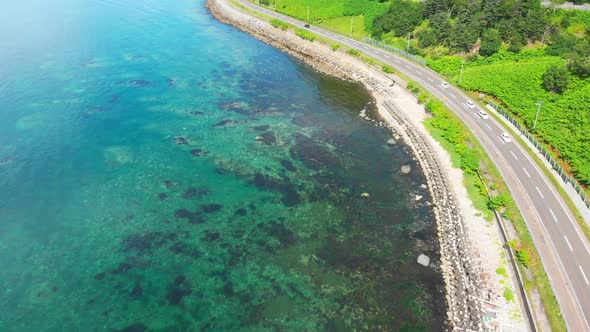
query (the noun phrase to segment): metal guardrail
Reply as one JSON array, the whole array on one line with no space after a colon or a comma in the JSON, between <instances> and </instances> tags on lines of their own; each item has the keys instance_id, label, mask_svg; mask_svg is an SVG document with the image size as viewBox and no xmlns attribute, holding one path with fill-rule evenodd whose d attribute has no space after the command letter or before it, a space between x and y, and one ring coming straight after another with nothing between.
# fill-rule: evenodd
<instances>
[{"instance_id":1,"label":"metal guardrail","mask_svg":"<svg viewBox=\"0 0 590 332\"><path fill-rule=\"evenodd\" d=\"M412 61L423 66L427 65L425 60L423 58L393 46L386 44L374 39L366 37L363 37L362 40L363 41L375 46L382 48L399 55Z\"/></svg>"},{"instance_id":2,"label":"metal guardrail","mask_svg":"<svg viewBox=\"0 0 590 332\"><path fill-rule=\"evenodd\" d=\"M543 145L539 143L529 131L508 113L508 112L498 105L488 100L488 104L507 120L517 128L520 132L538 151L542 153L545 158L565 183L569 183L574 189L586 206L590 208L590 200L588 196L584 191L584 190L573 176L569 176L567 173L544 147Z\"/></svg>"}]
</instances>

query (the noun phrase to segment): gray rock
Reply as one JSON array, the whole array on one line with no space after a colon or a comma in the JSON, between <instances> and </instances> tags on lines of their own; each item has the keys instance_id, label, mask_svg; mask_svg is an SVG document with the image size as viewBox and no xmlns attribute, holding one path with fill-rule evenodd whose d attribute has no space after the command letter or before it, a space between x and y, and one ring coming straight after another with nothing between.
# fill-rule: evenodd
<instances>
[{"instance_id":1,"label":"gray rock","mask_svg":"<svg viewBox=\"0 0 590 332\"><path fill-rule=\"evenodd\" d=\"M387 142L388 145L392 146L396 144L396 140L392 138L390 138Z\"/></svg>"},{"instance_id":2,"label":"gray rock","mask_svg":"<svg viewBox=\"0 0 590 332\"><path fill-rule=\"evenodd\" d=\"M411 169L411 166L409 165L404 165L401 167L401 171L403 174L407 174L410 173Z\"/></svg>"},{"instance_id":3,"label":"gray rock","mask_svg":"<svg viewBox=\"0 0 590 332\"><path fill-rule=\"evenodd\" d=\"M428 267L429 263L430 263L430 259L427 255L421 254L418 256L417 263L426 267Z\"/></svg>"}]
</instances>

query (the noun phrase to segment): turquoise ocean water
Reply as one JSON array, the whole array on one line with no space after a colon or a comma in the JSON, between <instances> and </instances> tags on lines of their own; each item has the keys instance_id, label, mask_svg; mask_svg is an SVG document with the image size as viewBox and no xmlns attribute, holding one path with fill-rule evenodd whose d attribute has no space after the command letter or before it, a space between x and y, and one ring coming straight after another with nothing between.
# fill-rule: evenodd
<instances>
[{"instance_id":1,"label":"turquoise ocean water","mask_svg":"<svg viewBox=\"0 0 590 332\"><path fill-rule=\"evenodd\" d=\"M23 0L0 3L0 331L258 331L439 330L445 313L440 274L414 263L418 254L425 252L436 260L433 218L426 207L413 201L411 194L425 195L420 174L400 175L400 166L414 163L404 146L387 147L388 132L358 117L363 108L373 109L371 97L359 85L342 82L318 73L298 61L230 27L214 21L199 0L59 0L55 1ZM359 197L364 191L371 194L369 200Z\"/></svg>"}]
</instances>

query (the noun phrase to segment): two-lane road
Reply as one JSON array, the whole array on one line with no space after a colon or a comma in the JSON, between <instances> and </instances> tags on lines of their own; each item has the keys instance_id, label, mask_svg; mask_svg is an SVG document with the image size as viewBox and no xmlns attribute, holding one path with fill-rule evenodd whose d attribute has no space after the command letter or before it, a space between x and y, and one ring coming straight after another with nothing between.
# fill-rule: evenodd
<instances>
[{"instance_id":1,"label":"two-lane road","mask_svg":"<svg viewBox=\"0 0 590 332\"><path fill-rule=\"evenodd\" d=\"M492 117L485 119L478 114L481 107L469 108L466 103L469 98L460 90L451 86L445 89L441 84L442 78L433 71L383 50L317 27L313 26L309 29L317 34L337 41L342 44L362 51L368 55L390 65L420 84L432 94L439 98L460 118L464 121L488 153L502 174L519 207L536 245L560 306L569 331L590 331L590 246L573 216L563 200L555 190L545 175L520 144L515 141L506 142L500 137L505 129ZM242 4L251 9L302 27L305 23L289 17L263 8L246 1L240 0Z\"/></svg>"}]
</instances>

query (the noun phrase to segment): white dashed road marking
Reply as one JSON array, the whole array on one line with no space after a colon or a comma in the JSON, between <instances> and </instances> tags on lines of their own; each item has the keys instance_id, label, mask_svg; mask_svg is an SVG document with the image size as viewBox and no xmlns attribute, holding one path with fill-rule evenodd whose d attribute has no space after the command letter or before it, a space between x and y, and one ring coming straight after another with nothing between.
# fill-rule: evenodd
<instances>
[{"instance_id":1,"label":"white dashed road marking","mask_svg":"<svg viewBox=\"0 0 590 332\"><path fill-rule=\"evenodd\" d=\"M579 268L582 275L587 285L590 285L590 283L585 274L581 266L579 264Z\"/></svg>"},{"instance_id":2,"label":"white dashed road marking","mask_svg":"<svg viewBox=\"0 0 590 332\"><path fill-rule=\"evenodd\" d=\"M417 74L421 76L423 75L420 71L416 71L416 75Z\"/></svg>"},{"instance_id":3,"label":"white dashed road marking","mask_svg":"<svg viewBox=\"0 0 590 332\"><path fill-rule=\"evenodd\" d=\"M550 214L551 214L557 224L559 222L557 218L552 210L553 209L549 209Z\"/></svg>"},{"instance_id":4,"label":"white dashed road marking","mask_svg":"<svg viewBox=\"0 0 590 332\"><path fill-rule=\"evenodd\" d=\"M570 251L573 252L573 249L569 241L565 235L564 234L564 238L566 242L568 247L569 247Z\"/></svg>"},{"instance_id":5,"label":"white dashed road marking","mask_svg":"<svg viewBox=\"0 0 590 332\"><path fill-rule=\"evenodd\" d=\"M433 82L435 81L431 78L427 77L427 80L431 82Z\"/></svg>"},{"instance_id":6,"label":"white dashed road marking","mask_svg":"<svg viewBox=\"0 0 590 332\"><path fill-rule=\"evenodd\" d=\"M492 130L492 127L488 124L486 122L485 126L489 129Z\"/></svg>"},{"instance_id":7,"label":"white dashed road marking","mask_svg":"<svg viewBox=\"0 0 590 332\"><path fill-rule=\"evenodd\" d=\"M537 186L536 189L539 194L543 199L544 197L539 188Z\"/></svg>"},{"instance_id":8,"label":"white dashed road marking","mask_svg":"<svg viewBox=\"0 0 590 332\"><path fill-rule=\"evenodd\" d=\"M514 159L518 160L518 159L515 154L511 151L510 152Z\"/></svg>"},{"instance_id":9,"label":"white dashed road marking","mask_svg":"<svg viewBox=\"0 0 590 332\"><path fill-rule=\"evenodd\" d=\"M531 176L530 175L524 167L523 166L523 170L530 179Z\"/></svg>"},{"instance_id":10,"label":"white dashed road marking","mask_svg":"<svg viewBox=\"0 0 590 332\"><path fill-rule=\"evenodd\" d=\"M393 60L397 63L401 63L401 61L397 59L395 59Z\"/></svg>"},{"instance_id":11,"label":"white dashed road marking","mask_svg":"<svg viewBox=\"0 0 590 332\"><path fill-rule=\"evenodd\" d=\"M456 95L455 95L452 93L450 93L450 96L454 98L457 98Z\"/></svg>"}]
</instances>

